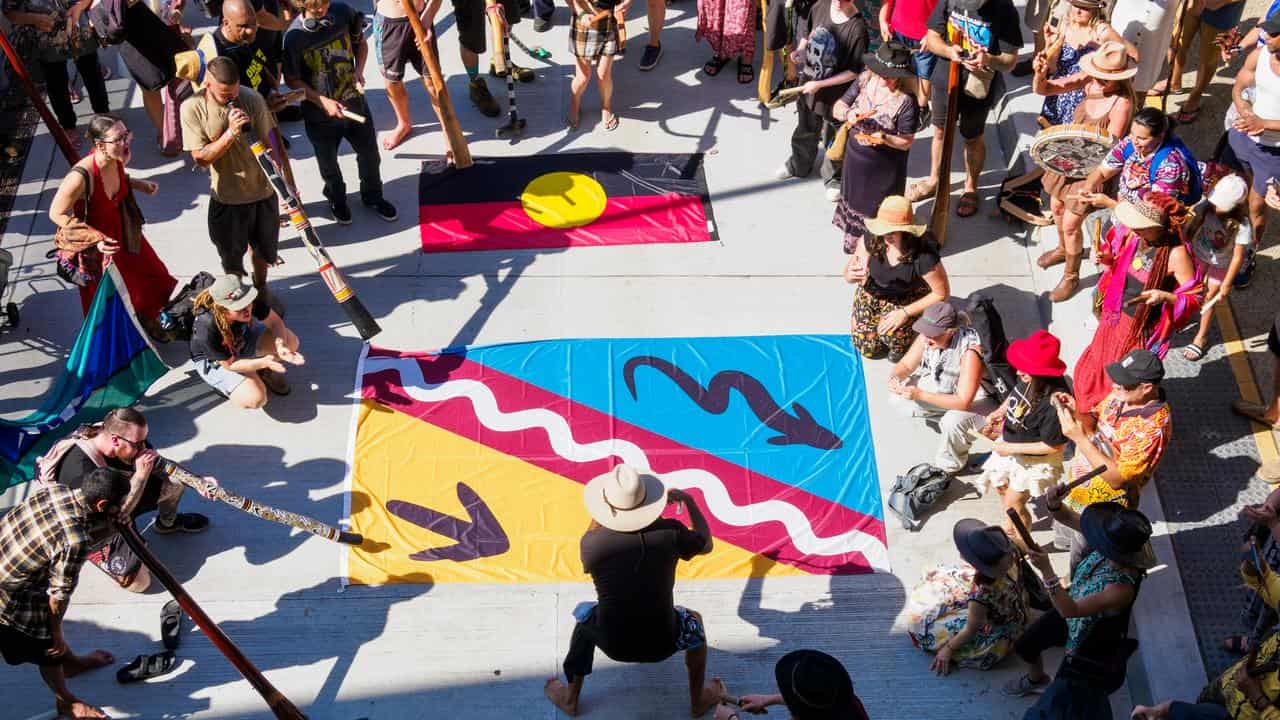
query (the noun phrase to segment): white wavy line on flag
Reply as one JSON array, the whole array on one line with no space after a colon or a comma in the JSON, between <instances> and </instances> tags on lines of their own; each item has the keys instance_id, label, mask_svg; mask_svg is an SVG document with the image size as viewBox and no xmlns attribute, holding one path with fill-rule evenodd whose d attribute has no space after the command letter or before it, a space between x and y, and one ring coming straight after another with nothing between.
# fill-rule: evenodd
<instances>
[{"instance_id":1,"label":"white wavy line on flag","mask_svg":"<svg viewBox=\"0 0 1280 720\"><path fill-rule=\"evenodd\" d=\"M642 471L653 472L644 450L631 442L615 438L584 444L574 441L570 425L563 417L549 410L541 408L504 412L499 409L493 391L482 382L468 379L456 379L437 384L427 383L417 362L408 358L369 357L364 365L366 375L385 370L393 370L399 373L402 386L416 401L437 403L456 398L470 399L478 419L489 429L501 432L515 432L538 428L546 432L553 450L561 457L575 463L591 462L617 456L625 463ZM877 538L856 528L836 536L818 537L804 513L792 504L779 500L768 500L741 506L734 503L721 480L710 472L699 469L684 469L659 474L667 486L685 489L695 488L701 491L712 514L718 519L733 526L746 527L770 520L783 524L795 548L806 554L829 556L859 551L875 569L888 571L889 560L886 546Z\"/></svg>"}]
</instances>

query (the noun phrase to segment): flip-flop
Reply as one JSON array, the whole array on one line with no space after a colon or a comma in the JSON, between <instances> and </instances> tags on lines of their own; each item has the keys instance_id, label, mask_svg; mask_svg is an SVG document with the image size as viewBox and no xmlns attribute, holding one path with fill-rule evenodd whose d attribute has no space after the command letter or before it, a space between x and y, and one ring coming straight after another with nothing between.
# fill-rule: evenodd
<instances>
[{"instance_id":1,"label":"flip-flop","mask_svg":"<svg viewBox=\"0 0 1280 720\"><path fill-rule=\"evenodd\" d=\"M181 639L182 611L180 606L176 600L171 600L164 605L161 614L161 637L164 647L169 651L175 650L179 647Z\"/></svg>"},{"instance_id":2,"label":"flip-flop","mask_svg":"<svg viewBox=\"0 0 1280 720\"><path fill-rule=\"evenodd\" d=\"M1244 655L1249 652L1248 639L1242 635L1233 635L1224 639L1222 643L1223 649L1235 655Z\"/></svg>"},{"instance_id":3,"label":"flip-flop","mask_svg":"<svg viewBox=\"0 0 1280 720\"><path fill-rule=\"evenodd\" d=\"M1195 343L1190 343L1184 350L1183 355L1184 359L1192 362L1196 362L1203 358L1205 354L1205 350L1199 345Z\"/></svg>"},{"instance_id":4,"label":"flip-flop","mask_svg":"<svg viewBox=\"0 0 1280 720\"><path fill-rule=\"evenodd\" d=\"M578 129L580 122L580 118L577 120L572 120L568 114L566 114L564 119L566 124L570 130L574 130Z\"/></svg>"},{"instance_id":5,"label":"flip-flop","mask_svg":"<svg viewBox=\"0 0 1280 720\"><path fill-rule=\"evenodd\" d=\"M964 192L961 196L957 205L956 214L958 217L965 218L970 217L976 214L979 207L979 199L976 192Z\"/></svg>"},{"instance_id":6,"label":"flip-flop","mask_svg":"<svg viewBox=\"0 0 1280 720\"><path fill-rule=\"evenodd\" d=\"M1174 115L1174 120L1180 124L1190 124L1195 122L1202 109L1200 106L1192 109L1180 109L1179 112Z\"/></svg>"},{"instance_id":7,"label":"flip-flop","mask_svg":"<svg viewBox=\"0 0 1280 720\"><path fill-rule=\"evenodd\" d=\"M615 113L611 113L609 119L604 124L604 129L607 131L611 131L616 130L620 123L620 117Z\"/></svg>"},{"instance_id":8,"label":"flip-flop","mask_svg":"<svg viewBox=\"0 0 1280 720\"><path fill-rule=\"evenodd\" d=\"M178 664L175 654L169 650L165 652L151 655L139 655L131 662L117 672L117 681L122 684L130 684L165 675L173 671Z\"/></svg>"}]
</instances>

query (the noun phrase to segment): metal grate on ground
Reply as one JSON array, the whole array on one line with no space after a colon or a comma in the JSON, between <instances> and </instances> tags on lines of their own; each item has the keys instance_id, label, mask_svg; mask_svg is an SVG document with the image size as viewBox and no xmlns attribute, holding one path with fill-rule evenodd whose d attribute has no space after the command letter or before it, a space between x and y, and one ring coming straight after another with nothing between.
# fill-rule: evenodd
<instances>
[{"instance_id":1,"label":"metal grate on ground","mask_svg":"<svg viewBox=\"0 0 1280 720\"><path fill-rule=\"evenodd\" d=\"M1215 327L1210 336L1211 349L1198 363L1185 360L1181 354L1194 335L1192 330L1178 335L1165 360L1167 390L1173 413L1173 439L1157 473L1161 500L1168 523L1199 647L1209 676L1214 678L1239 658L1221 648L1223 638L1243 631L1239 616L1246 596L1237 570L1240 544L1246 525L1236 518L1242 505L1260 503L1271 488L1254 476L1259 460L1250 422L1231 413L1230 403L1239 393L1222 344L1221 335Z\"/></svg>"}]
</instances>

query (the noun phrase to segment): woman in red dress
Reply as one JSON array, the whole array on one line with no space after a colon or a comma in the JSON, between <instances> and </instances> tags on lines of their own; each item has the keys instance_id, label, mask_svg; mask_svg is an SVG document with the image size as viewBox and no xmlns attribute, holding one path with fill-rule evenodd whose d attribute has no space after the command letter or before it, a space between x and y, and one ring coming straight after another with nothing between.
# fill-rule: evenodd
<instances>
[{"instance_id":1,"label":"woman in red dress","mask_svg":"<svg viewBox=\"0 0 1280 720\"><path fill-rule=\"evenodd\" d=\"M78 217L110 239L85 253L88 266L95 278L80 290L82 309L87 314L107 264L114 264L123 278L133 307L139 319L146 325L154 321L168 300L177 282L143 236L136 248L125 248L121 212L124 199L134 190L154 196L159 188L155 182L128 177L124 169L131 156L130 143L133 135L118 118L110 114L98 114L90 122L88 132L93 152L78 162L64 178L51 204L49 216L60 229ZM89 182L93 193L86 198Z\"/></svg>"},{"instance_id":2,"label":"woman in red dress","mask_svg":"<svg viewBox=\"0 0 1280 720\"><path fill-rule=\"evenodd\" d=\"M1198 318L1204 292L1204 269L1197 261L1181 233L1188 217L1187 209L1173 197L1159 193L1150 193L1140 199L1122 201L1114 210L1113 226L1108 232L1098 257L1106 267L1097 285L1101 301L1098 329L1076 365L1074 380L1077 407L1090 411L1110 392L1112 385L1104 366L1120 359L1132 349L1143 347L1163 358L1168 349L1170 336L1177 330Z\"/></svg>"}]
</instances>

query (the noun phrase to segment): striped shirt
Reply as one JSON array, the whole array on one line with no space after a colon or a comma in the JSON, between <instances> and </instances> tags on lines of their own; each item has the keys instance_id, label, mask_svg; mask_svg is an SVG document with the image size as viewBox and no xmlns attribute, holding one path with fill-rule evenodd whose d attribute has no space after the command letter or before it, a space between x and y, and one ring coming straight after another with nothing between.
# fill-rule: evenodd
<instances>
[{"instance_id":1,"label":"striped shirt","mask_svg":"<svg viewBox=\"0 0 1280 720\"><path fill-rule=\"evenodd\" d=\"M51 638L49 596L68 601L77 584L80 570L88 554L90 546L89 518L91 511L80 490L55 485L41 488L0 519L0 624L38 639Z\"/></svg>"}]
</instances>

